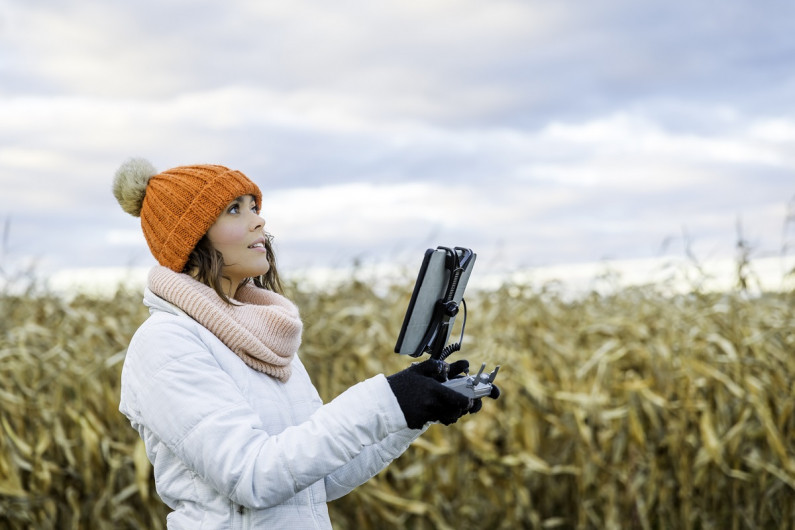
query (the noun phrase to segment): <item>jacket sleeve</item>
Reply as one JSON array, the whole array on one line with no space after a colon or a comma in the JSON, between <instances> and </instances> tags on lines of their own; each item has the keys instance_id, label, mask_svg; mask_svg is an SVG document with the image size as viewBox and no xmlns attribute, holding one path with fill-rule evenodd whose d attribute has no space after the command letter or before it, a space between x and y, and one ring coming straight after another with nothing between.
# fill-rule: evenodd
<instances>
[{"instance_id":1,"label":"jacket sleeve","mask_svg":"<svg viewBox=\"0 0 795 530\"><path fill-rule=\"evenodd\" d=\"M429 425L417 430L407 428L391 434L381 442L367 447L349 463L325 477L325 484L328 502L342 497L377 474L404 452L414 440L427 430Z\"/></svg>"},{"instance_id":2,"label":"jacket sleeve","mask_svg":"<svg viewBox=\"0 0 795 530\"><path fill-rule=\"evenodd\" d=\"M131 343L122 380L122 395L134 391L134 396L126 400L124 413L143 424L190 469L236 503L258 509L278 505L305 488L348 464L369 447L408 429L405 420L384 376L380 375L355 385L330 402L322 406L304 423L290 427L275 436L265 432L259 416L249 405L233 380L220 366L198 335L173 323L155 323ZM394 449L379 455L382 460L389 457ZM372 449L374 455L382 450Z\"/></svg>"}]
</instances>

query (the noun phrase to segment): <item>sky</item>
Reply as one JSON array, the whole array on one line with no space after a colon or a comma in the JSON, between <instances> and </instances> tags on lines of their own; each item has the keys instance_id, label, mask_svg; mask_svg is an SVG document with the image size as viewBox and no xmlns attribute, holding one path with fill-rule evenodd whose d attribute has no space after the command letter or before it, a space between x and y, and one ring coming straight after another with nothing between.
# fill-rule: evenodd
<instances>
[{"instance_id":1,"label":"sky","mask_svg":"<svg viewBox=\"0 0 795 530\"><path fill-rule=\"evenodd\" d=\"M317 1L5 0L0 3L0 220L3 229L0 268L28 262L44 273L80 268L149 266L153 263L137 220L122 211L109 191L114 172L128 157L145 157L160 170L186 164L215 163L243 171L263 189L263 214L276 243L281 270L387 262L418 264L426 247L469 246L488 270L513 270L562 264L692 255L701 260L734 256L741 237L755 257L795 253L795 2L679 1L458 0Z\"/></svg>"}]
</instances>

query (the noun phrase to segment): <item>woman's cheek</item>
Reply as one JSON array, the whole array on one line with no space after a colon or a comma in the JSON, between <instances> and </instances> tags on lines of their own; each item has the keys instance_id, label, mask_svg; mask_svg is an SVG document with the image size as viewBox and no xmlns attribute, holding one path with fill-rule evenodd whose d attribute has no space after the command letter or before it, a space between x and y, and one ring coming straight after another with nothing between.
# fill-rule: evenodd
<instances>
[{"instance_id":1,"label":"woman's cheek","mask_svg":"<svg viewBox=\"0 0 795 530\"><path fill-rule=\"evenodd\" d=\"M208 233L211 242L217 247L221 245L225 245L237 243L243 241L244 231L237 226L224 223L218 223L212 227Z\"/></svg>"}]
</instances>

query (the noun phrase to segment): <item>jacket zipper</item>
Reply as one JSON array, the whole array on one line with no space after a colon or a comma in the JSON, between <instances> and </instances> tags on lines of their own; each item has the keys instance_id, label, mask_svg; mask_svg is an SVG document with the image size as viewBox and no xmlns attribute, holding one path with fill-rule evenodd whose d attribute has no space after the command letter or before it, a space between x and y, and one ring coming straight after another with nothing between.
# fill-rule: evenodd
<instances>
[{"instance_id":1,"label":"jacket zipper","mask_svg":"<svg viewBox=\"0 0 795 530\"><path fill-rule=\"evenodd\" d=\"M235 529L246 530L249 526L249 519L247 511L243 505L238 505L233 503L233 513L235 513L233 528Z\"/></svg>"}]
</instances>

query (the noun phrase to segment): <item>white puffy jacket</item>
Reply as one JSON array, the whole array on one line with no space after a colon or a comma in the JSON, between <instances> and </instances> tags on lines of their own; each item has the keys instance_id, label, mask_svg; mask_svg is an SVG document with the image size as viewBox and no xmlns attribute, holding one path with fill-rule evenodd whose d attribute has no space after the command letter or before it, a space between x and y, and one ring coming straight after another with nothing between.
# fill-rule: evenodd
<instances>
[{"instance_id":1,"label":"white puffy jacket","mask_svg":"<svg viewBox=\"0 0 795 530\"><path fill-rule=\"evenodd\" d=\"M146 290L144 301L152 313L132 338L123 367L120 409L140 433L153 466L157 492L172 511L167 518L169 529L284 528L331 528L326 502L341 497L379 472L409 446L424 431L408 429L405 419L385 377L381 374L357 384L324 406L297 354L292 362L292 375L286 384L249 367L209 331L173 305Z\"/></svg>"}]
</instances>

